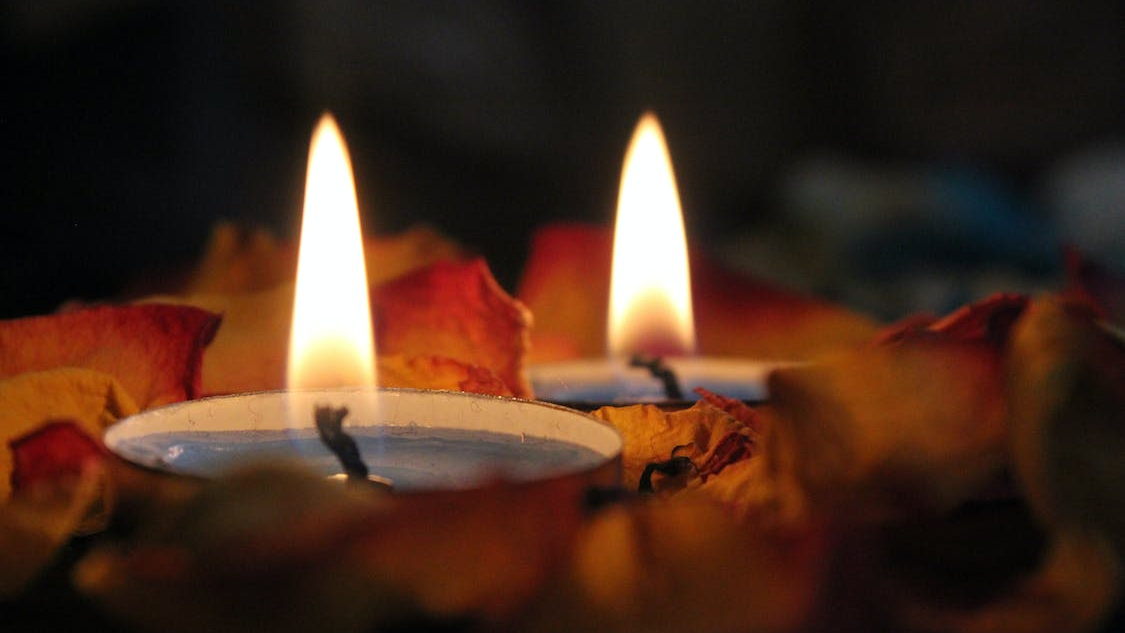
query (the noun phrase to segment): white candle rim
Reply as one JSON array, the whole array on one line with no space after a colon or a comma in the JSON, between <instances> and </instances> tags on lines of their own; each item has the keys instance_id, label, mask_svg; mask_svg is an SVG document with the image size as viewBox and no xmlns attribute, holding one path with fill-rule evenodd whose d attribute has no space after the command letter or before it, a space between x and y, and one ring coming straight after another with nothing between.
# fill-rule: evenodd
<instances>
[{"instance_id":1,"label":"white candle rim","mask_svg":"<svg viewBox=\"0 0 1125 633\"><path fill-rule=\"evenodd\" d=\"M339 406L350 396L360 396L376 392L379 397L380 420L395 419L399 414L394 405L411 399L416 401L414 411L446 402L463 405L461 421L475 421L474 425L456 424L457 420L440 418L435 420L369 424L367 420L355 419L354 428L414 426L418 428L451 429L489 432L571 442L592 450L609 462L620 455L624 441L617 430L585 412L549 402L459 391L392 388L347 387L298 390L277 390L213 396L164 405L124 418L108 429L103 439L107 448L122 458L141 466L175 474L182 474L161 459L161 454L139 451L128 441L161 433L208 433L224 431L283 431L293 429L285 413L293 397L307 399L310 411L307 428L313 428L311 405L318 403ZM255 404L274 407L274 411L246 409L245 423L237 427L226 422L227 416L216 416L212 409ZM517 429L490 414L489 409L497 406L517 409L502 411L511 420L522 424ZM547 421L528 414L528 409L549 413ZM565 428L564 420L582 421L582 428ZM579 440L572 437L579 431L586 433Z\"/></svg>"}]
</instances>

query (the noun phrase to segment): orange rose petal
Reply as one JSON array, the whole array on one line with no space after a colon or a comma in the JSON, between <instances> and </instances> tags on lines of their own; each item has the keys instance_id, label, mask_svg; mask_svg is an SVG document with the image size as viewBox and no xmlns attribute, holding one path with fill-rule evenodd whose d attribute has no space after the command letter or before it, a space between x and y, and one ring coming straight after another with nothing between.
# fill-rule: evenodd
<instances>
[{"instance_id":1,"label":"orange rose petal","mask_svg":"<svg viewBox=\"0 0 1125 633\"><path fill-rule=\"evenodd\" d=\"M14 458L9 441L32 432L48 421L64 419L73 421L92 437L100 437L103 430L119 419L137 412L138 408L131 398L111 376L90 370L77 368L59 368L40 372L29 372L0 380L0 499L8 497L10 476L13 468Z\"/></svg>"},{"instance_id":2,"label":"orange rose petal","mask_svg":"<svg viewBox=\"0 0 1125 633\"><path fill-rule=\"evenodd\" d=\"M149 301L178 302L223 314L223 322L203 359L201 385L202 395L217 395L280 389L285 387L285 373L293 299L293 283L254 292L228 294L208 294L180 297L160 296Z\"/></svg>"},{"instance_id":3,"label":"orange rose petal","mask_svg":"<svg viewBox=\"0 0 1125 633\"><path fill-rule=\"evenodd\" d=\"M896 341L909 336L916 332L925 331L938 320L937 316L927 312L911 314L899 320L885 326L876 333L869 342L876 344L881 344Z\"/></svg>"},{"instance_id":4,"label":"orange rose petal","mask_svg":"<svg viewBox=\"0 0 1125 633\"><path fill-rule=\"evenodd\" d=\"M551 632L590 631L803 631L814 618L830 568L829 540L822 530L810 527L782 532L734 520L724 506L689 494L657 503L640 503L612 507L589 520L577 537L569 567L558 588L543 599L515 629ZM849 629L838 624L825 630Z\"/></svg>"},{"instance_id":5,"label":"orange rose petal","mask_svg":"<svg viewBox=\"0 0 1125 633\"><path fill-rule=\"evenodd\" d=\"M701 354L803 360L841 346L862 342L875 333L876 325L866 318L839 307L722 268L708 258L704 249L695 247L690 258L697 337ZM541 362L604 354L613 233L609 228L585 225L552 225L540 230L532 239L530 256L516 294L534 314L531 361Z\"/></svg>"},{"instance_id":6,"label":"orange rose petal","mask_svg":"<svg viewBox=\"0 0 1125 633\"><path fill-rule=\"evenodd\" d=\"M878 329L875 322L845 308L789 290L768 282L726 270L708 258L705 249L694 248L691 266L698 346L701 353L711 355L786 360L807 360L866 340Z\"/></svg>"},{"instance_id":7,"label":"orange rose petal","mask_svg":"<svg viewBox=\"0 0 1125 633\"><path fill-rule=\"evenodd\" d=\"M104 428L119 418L138 411L128 396L109 375L78 368L60 368L42 372L29 372L0 381L0 512L0 597L23 586L74 532L104 529L114 496L106 483L108 453L96 439Z\"/></svg>"},{"instance_id":8,"label":"orange rose petal","mask_svg":"<svg viewBox=\"0 0 1125 633\"><path fill-rule=\"evenodd\" d=\"M762 455L749 459L742 459L727 464L720 474L701 482L697 489L698 494L720 503L737 519L743 521L758 517L768 517L768 522L789 527L807 525L811 514L807 506L805 497L799 489L793 489L787 480L780 480L768 470L770 466Z\"/></svg>"},{"instance_id":9,"label":"orange rose petal","mask_svg":"<svg viewBox=\"0 0 1125 633\"><path fill-rule=\"evenodd\" d=\"M45 479L0 503L0 601L18 596L52 560L60 549L80 529L90 510L96 508L105 491L105 470L98 465L92 463L73 477Z\"/></svg>"},{"instance_id":10,"label":"orange rose petal","mask_svg":"<svg viewBox=\"0 0 1125 633\"><path fill-rule=\"evenodd\" d=\"M297 245L293 240L278 240L268 231L250 228L222 221L215 226L203 256L183 286L174 290L181 295L229 294L263 291L295 280ZM417 226L395 235L366 236L364 242L368 282L373 285L397 277L411 270L437 261L462 259L464 253L459 245L429 227Z\"/></svg>"},{"instance_id":11,"label":"orange rose petal","mask_svg":"<svg viewBox=\"0 0 1125 633\"><path fill-rule=\"evenodd\" d=\"M727 466L752 457L756 452L759 437L763 431L763 417L760 411L748 405L741 400L719 395L699 386L694 390L706 404L725 412L744 425L750 432L730 432L719 440L706 460L699 467L699 472L704 483L708 480L710 475L717 475Z\"/></svg>"},{"instance_id":12,"label":"orange rose petal","mask_svg":"<svg viewBox=\"0 0 1125 633\"><path fill-rule=\"evenodd\" d=\"M466 252L459 244L432 228L424 225L412 227L401 233L390 235L364 236L365 256L368 284L376 285L397 278L411 271L423 268L439 262L449 262L462 261L468 258Z\"/></svg>"},{"instance_id":13,"label":"orange rose petal","mask_svg":"<svg viewBox=\"0 0 1125 633\"><path fill-rule=\"evenodd\" d=\"M220 316L192 307L151 304L146 305L93 307L65 313L0 321L0 378L28 372L68 366L88 368L113 376L143 409L196 397L200 394L202 354L214 336L220 320Z\"/></svg>"},{"instance_id":14,"label":"orange rose petal","mask_svg":"<svg viewBox=\"0 0 1125 633\"><path fill-rule=\"evenodd\" d=\"M527 262L517 289L517 296L534 314L534 326L531 333L531 362L547 362L569 358L601 356L605 354L612 247L612 232L602 226L560 224L545 226L533 235Z\"/></svg>"},{"instance_id":15,"label":"orange rose petal","mask_svg":"<svg viewBox=\"0 0 1125 633\"><path fill-rule=\"evenodd\" d=\"M725 412L755 431L761 431L762 417L759 411L741 400L714 393L703 387L699 387L693 390L704 402Z\"/></svg>"},{"instance_id":16,"label":"orange rose petal","mask_svg":"<svg viewBox=\"0 0 1125 633\"><path fill-rule=\"evenodd\" d=\"M1027 295L1013 293L998 293L960 308L945 317L939 319L926 315L914 315L885 328L874 337L873 343L891 343L910 338L936 337L948 340L988 342L1001 348L1006 342L1013 326L1023 313L1029 302Z\"/></svg>"},{"instance_id":17,"label":"orange rose petal","mask_svg":"<svg viewBox=\"0 0 1125 633\"><path fill-rule=\"evenodd\" d=\"M716 473L729 463L748 456L756 434L747 426L724 411L702 401L687 410L667 412L654 405L636 405L624 407L603 407L593 412L594 416L608 423L619 431L623 439L622 461L624 486L629 489L637 489L647 465L685 456L693 461L697 475Z\"/></svg>"},{"instance_id":18,"label":"orange rose petal","mask_svg":"<svg viewBox=\"0 0 1125 633\"><path fill-rule=\"evenodd\" d=\"M481 258L465 262L442 262L412 272L382 285L376 291L372 310L375 314L377 346L380 354L397 354L409 356L439 355L494 371L516 396L527 397L532 393L523 368L530 317L524 306L502 290Z\"/></svg>"},{"instance_id":19,"label":"orange rose petal","mask_svg":"<svg viewBox=\"0 0 1125 633\"><path fill-rule=\"evenodd\" d=\"M459 263L441 263L426 267L373 289L378 355L427 358L446 357L446 361L420 360L411 368L408 361L387 361L390 372L380 383L389 386L456 389L467 388L476 392L526 396L531 392L522 369L529 317L523 307L501 290L482 260ZM293 300L293 285L287 284L270 289L251 293L200 295L179 299L159 296L160 301L179 300L224 314L224 324L204 359L202 385L207 395L280 389L285 387L285 367Z\"/></svg>"},{"instance_id":20,"label":"orange rose petal","mask_svg":"<svg viewBox=\"0 0 1125 633\"><path fill-rule=\"evenodd\" d=\"M375 525L368 536L354 549L355 560L367 569L371 577L407 591L430 613L446 617L469 614L500 623L519 613L568 560L574 539L582 524L586 486L578 479L565 477L515 485L503 483L472 491L403 497L382 525Z\"/></svg>"},{"instance_id":21,"label":"orange rose petal","mask_svg":"<svg viewBox=\"0 0 1125 633\"><path fill-rule=\"evenodd\" d=\"M230 222L220 222L214 226L203 255L184 285L176 291L184 295L242 292L263 290L291 280L295 277L296 264L295 253L292 247L281 243L268 231L247 228ZM165 291L174 290L166 287Z\"/></svg>"},{"instance_id":22,"label":"orange rose petal","mask_svg":"<svg viewBox=\"0 0 1125 633\"><path fill-rule=\"evenodd\" d=\"M769 379L770 403L762 412L769 418L763 453L771 473L777 474L779 488L800 493L788 499L799 505L809 504L822 512L840 512L866 520L913 511L944 510L975 492L995 475L1007 458L1005 411L999 353L989 344L926 338L888 346L865 346L822 363L776 370Z\"/></svg>"},{"instance_id":23,"label":"orange rose petal","mask_svg":"<svg viewBox=\"0 0 1125 633\"><path fill-rule=\"evenodd\" d=\"M513 396L512 392L502 380L493 372L486 368L469 365L453 359L437 356L424 356L380 355L377 360L380 386L405 388L457 390L475 393L502 396Z\"/></svg>"},{"instance_id":24,"label":"orange rose petal","mask_svg":"<svg viewBox=\"0 0 1125 633\"><path fill-rule=\"evenodd\" d=\"M1121 455L1125 448L1125 336L1101 323L1087 305L1049 296L1035 300L1017 327L1007 356L1007 381L1014 466L1031 505L1047 525L1092 535L1101 532L1116 547L1118 556L1125 562L1125 496L1121 486L1125 473Z\"/></svg>"},{"instance_id":25,"label":"orange rose petal","mask_svg":"<svg viewBox=\"0 0 1125 633\"><path fill-rule=\"evenodd\" d=\"M77 565L76 586L119 619L142 628L172 631L265 630L281 632L317 630L362 631L401 627L410 616L502 623L518 613L564 563L582 520L585 484L576 478L562 478L524 484L499 484L475 490L388 497L370 491L336 485L302 471L262 465L208 483L201 493L168 508L130 548L98 548Z\"/></svg>"}]
</instances>

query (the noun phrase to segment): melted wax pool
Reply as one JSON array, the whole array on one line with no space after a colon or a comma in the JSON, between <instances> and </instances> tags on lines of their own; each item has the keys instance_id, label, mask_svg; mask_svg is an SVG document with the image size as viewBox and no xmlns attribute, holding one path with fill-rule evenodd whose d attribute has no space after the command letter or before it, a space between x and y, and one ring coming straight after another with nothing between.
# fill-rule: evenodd
<instances>
[{"instance_id":1,"label":"melted wax pool","mask_svg":"<svg viewBox=\"0 0 1125 633\"><path fill-rule=\"evenodd\" d=\"M410 426L354 427L344 428L354 438L371 474L391 478L396 490L407 491L472 487L493 476L523 480L590 470L605 462L605 457L588 448L566 441L483 431ZM121 447L132 453L152 456L171 472L209 477L235 466L270 459L298 458L326 476L343 472L338 460L322 443L314 430L285 430L182 432L156 433L124 440Z\"/></svg>"}]
</instances>

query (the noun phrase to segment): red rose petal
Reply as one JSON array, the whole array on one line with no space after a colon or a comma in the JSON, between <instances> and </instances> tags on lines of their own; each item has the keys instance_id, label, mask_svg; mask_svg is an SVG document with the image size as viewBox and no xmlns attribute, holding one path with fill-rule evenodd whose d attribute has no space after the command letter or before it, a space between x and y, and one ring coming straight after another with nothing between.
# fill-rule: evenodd
<instances>
[{"instance_id":1,"label":"red rose petal","mask_svg":"<svg viewBox=\"0 0 1125 633\"><path fill-rule=\"evenodd\" d=\"M526 397L531 393L523 365L528 343L529 314L522 304L502 290L482 258L463 262L441 262L419 269L379 286L375 294L373 309L376 326L377 348L380 354L401 354L407 356L442 355L470 365L491 369L517 396Z\"/></svg>"},{"instance_id":2,"label":"red rose petal","mask_svg":"<svg viewBox=\"0 0 1125 633\"><path fill-rule=\"evenodd\" d=\"M61 478L78 477L89 464L102 462L108 454L103 446L73 421L51 421L29 433L13 439L9 443L13 458L13 469L11 475L11 485L14 492L42 483L55 481Z\"/></svg>"},{"instance_id":3,"label":"red rose petal","mask_svg":"<svg viewBox=\"0 0 1125 633\"><path fill-rule=\"evenodd\" d=\"M698 348L703 354L801 360L838 347L863 342L876 330L873 322L845 309L745 275L736 274L711 261L704 248L695 247L691 253L691 273ZM532 335L532 358L538 362L604 354L612 249L612 231L607 227L583 225L551 225L539 231L533 238L529 260L516 295L531 309L535 319Z\"/></svg>"},{"instance_id":4,"label":"red rose petal","mask_svg":"<svg viewBox=\"0 0 1125 633\"><path fill-rule=\"evenodd\" d=\"M199 397L203 352L216 333L221 316L193 307L150 304L122 306L103 306L50 315L0 321L0 378L28 372L68 366L93 369L113 376L142 408Z\"/></svg>"}]
</instances>

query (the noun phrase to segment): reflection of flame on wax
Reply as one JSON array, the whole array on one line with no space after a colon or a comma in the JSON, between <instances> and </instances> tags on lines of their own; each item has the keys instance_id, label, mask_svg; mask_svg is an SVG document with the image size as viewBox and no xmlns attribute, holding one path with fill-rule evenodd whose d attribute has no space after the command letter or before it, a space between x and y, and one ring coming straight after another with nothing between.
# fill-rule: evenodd
<instances>
[{"instance_id":1,"label":"reflection of flame on wax","mask_svg":"<svg viewBox=\"0 0 1125 633\"><path fill-rule=\"evenodd\" d=\"M311 140L299 250L296 287L290 343L287 380L289 388L374 387L376 380L374 341L361 231L350 158L339 130L332 116L326 113L318 123Z\"/></svg>"},{"instance_id":2,"label":"reflection of flame on wax","mask_svg":"<svg viewBox=\"0 0 1125 633\"><path fill-rule=\"evenodd\" d=\"M695 343L685 231L670 157L659 122L653 114L646 112L637 125L625 158L621 180L614 239L608 331L608 349L612 356L626 356L636 353L659 355L682 355L694 352Z\"/></svg>"}]
</instances>

